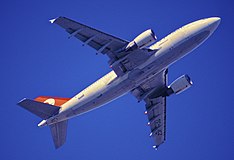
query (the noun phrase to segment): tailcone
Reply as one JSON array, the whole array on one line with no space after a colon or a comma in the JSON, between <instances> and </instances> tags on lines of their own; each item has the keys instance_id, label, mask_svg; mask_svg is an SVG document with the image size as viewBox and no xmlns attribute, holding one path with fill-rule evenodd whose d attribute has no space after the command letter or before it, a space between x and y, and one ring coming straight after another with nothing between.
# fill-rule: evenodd
<instances>
[{"instance_id":1,"label":"tailcone","mask_svg":"<svg viewBox=\"0 0 234 160\"><path fill-rule=\"evenodd\" d=\"M47 120L42 120L38 125L38 127L42 127L47 126Z\"/></svg>"}]
</instances>

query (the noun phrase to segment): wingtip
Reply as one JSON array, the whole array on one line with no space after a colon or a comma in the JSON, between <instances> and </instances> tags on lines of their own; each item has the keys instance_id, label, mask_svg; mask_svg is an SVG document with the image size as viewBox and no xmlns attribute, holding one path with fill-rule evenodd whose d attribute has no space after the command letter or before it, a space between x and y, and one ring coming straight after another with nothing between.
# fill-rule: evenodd
<instances>
[{"instance_id":1,"label":"wingtip","mask_svg":"<svg viewBox=\"0 0 234 160\"><path fill-rule=\"evenodd\" d=\"M57 18L55 18L48 21L51 22L49 23L53 24Z\"/></svg>"},{"instance_id":2,"label":"wingtip","mask_svg":"<svg viewBox=\"0 0 234 160\"><path fill-rule=\"evenodd\" d=\"M24 98L22 99L17 103L18 105L22 102L28 98Z\"/></svg>"},{"instance_id":3,"label":"wingtip","mask_svg":"<svg viewBox=\"0 0 234 160\"><path fill-rule=\"evenodd\" d=\"M54 144L54 146L56 150L61 148L64 144L66 142L64 142L60 144Z\"/></svg>"},{"instance_id":4,"label":"wingtip","mask_svg":"<svg viewBox=\"0 0 234 160\"><path fill-rule=\"evenodd\" d=\"M153 148L154 150L158 150L158 145L154 145Z\"/></svg>"}]
</instances>

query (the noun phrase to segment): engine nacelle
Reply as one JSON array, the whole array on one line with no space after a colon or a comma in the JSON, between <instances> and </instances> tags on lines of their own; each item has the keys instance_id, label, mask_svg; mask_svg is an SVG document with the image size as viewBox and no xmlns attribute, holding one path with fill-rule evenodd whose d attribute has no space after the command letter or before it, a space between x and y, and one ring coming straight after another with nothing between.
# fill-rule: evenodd
<instances>
[{"instance_id":1,"label":"engine nacelle","mask_svg":"<svg viewBox=\"0 0 234 160\"><path fill-rule=\"evenodd\" d=\"M169 95L173 93L177 94L178 94L184 91L190 87L191 87L193 83L188 75L184 75L178 78L173 82L171 84L169 87L170 88L168 89L172 91L172 93L169 93Z\"/></svg>"},{"instance_id":2,"label":"engine nacelle","mask_svg":"<svg viewBox=\"0 0 234 160\"><path fill-rule=\"evenodd\" d=\"M145 31L139 35L132 41L126 46L125 50L127 51L134 50L138 48L140 48L140 49L145 47L153 43L154 42L156 42L157 38L154 32L152 31L154 30L149 29Z\"/></svg>"}]
</instances>

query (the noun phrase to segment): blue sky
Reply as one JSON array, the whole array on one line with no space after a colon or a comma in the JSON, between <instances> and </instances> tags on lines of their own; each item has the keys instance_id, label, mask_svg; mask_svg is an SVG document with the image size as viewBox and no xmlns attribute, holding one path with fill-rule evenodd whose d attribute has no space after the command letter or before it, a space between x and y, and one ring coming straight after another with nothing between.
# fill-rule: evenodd
<instances>
[{"instance_id":1,"label":"blue sky","mask_svg":"<svg viewBox=\"0 0 234 160\"><path fill-rule=\"evenodd\" d=\"M172 0L116 1L97 1L91 0L77 1L73 0L67 1L35 1L25 0L19 1L14 0L10 1L1 1L1 29L0 44L1 49L0 68L1 99L0 112L1 130L0 159L71 159L91 160L95 159L128 160L132 159L137 160L148 159L166 160L177 159L186 160L211 159L216 160L223 159L230 160L234 159L233 149L234 145L234 114L233 83L234 79L233 54L234 49L233 40L234 16L232 0L198 0L194 1L182 0L176 1ZM166 142L156 151L152 150L153 140L148 137L150 131L147 125L147 118L144 114L144 103L136 103L136 99L129 94L97 110L73 119L69 120L67 143L61 148L55 151L50 133L49 128L38 128L37 125L40 119L15 104L24 97L34 98L40 95L47 95L63 97L71 97L90 84L111 70L107 64L108 57L102 56L96 56L94 50L88 47L82 47L80 42L75 39L68 39L66 33L56 25L51 25L48 20L59 16L65 16L121 38L131 40L140 33L148 28L152 28L160 39L176 29L190 22L203 18L214 16L219 16L223 19L218 29L204 44L187 56L169 68L169 83L180 75L188 73L194 82L194 86L182 94L168 98L167 107L167 133Z\"/></svg>"}]
</instances>

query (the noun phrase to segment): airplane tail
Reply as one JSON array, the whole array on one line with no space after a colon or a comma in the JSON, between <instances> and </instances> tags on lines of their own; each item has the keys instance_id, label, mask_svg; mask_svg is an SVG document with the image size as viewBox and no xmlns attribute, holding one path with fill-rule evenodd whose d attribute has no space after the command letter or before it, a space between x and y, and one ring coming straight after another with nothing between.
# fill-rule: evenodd
<instances>
[{"instance_id":1,"label":"airplane tail","mask_svg":"<svg viewBox=\"0 0 234 160\"><path fill-rule=\"evenodd\" d=\"M68 101L71 98L62 98L41 96L39 97L38 97L34 100L26 99L26 98L22 100L18 103L18 105L32 113L43 119L43 121L37 126L43 126L43 123L45 123L47 119L59 113L60 106ZM54 144L56 149L63 145L64 144L66 140L67 126L68 120L66 120L50 125L49 125L51 132Z\"/></svg>"}]
</instances>

